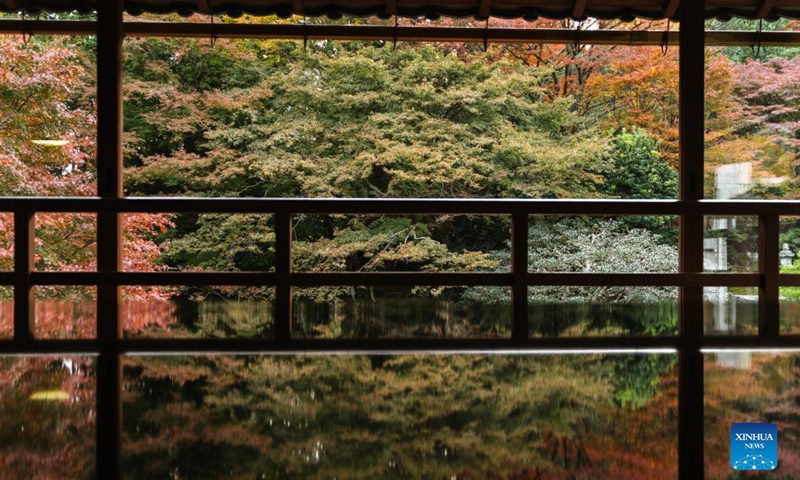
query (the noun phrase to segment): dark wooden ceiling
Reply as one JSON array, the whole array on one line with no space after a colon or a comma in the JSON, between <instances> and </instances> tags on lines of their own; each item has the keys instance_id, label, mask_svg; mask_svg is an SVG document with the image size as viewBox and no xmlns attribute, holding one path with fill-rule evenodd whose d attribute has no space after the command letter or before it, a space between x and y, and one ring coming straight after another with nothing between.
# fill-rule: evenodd
<instances>
[{"instance_id":1,"label":"dark wooden ceiling","mask_svg":"<svg viewBox=\"0 0 800 480\"><path fill-rule=\"evenodd\" d=\"M124 0L125 8L130 14L151 13L178 13L184 15L211 12L236 16L244 14L289 16L293 14L315 16L326 15L332 18L349 15L390 17L394 15L409 17L426 16L430 18L445 16L484 18L490 16L505 18L523 18L531 20L541 17L550 18L572 18L579 19L590 17L606 19L661 18L678 19L680 0ZM706 0L706 17L728 19L734 17L759 18L774 20L782 17L800 18L800 0ZM30 13L41 11L93 11L98 2L112 0L0 0L0 8L10 12L24 9Z\"/></svg>"}]
</instances>

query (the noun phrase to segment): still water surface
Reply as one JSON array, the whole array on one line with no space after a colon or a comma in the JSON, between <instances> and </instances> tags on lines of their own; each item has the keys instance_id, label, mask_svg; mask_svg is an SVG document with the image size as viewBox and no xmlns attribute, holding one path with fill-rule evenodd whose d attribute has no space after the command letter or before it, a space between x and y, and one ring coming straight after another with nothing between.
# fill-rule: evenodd
<instances>
[{"instance_id":1,"label":"still water surface","mask_svg":"<svg viewBox=\"0 0 800 480\"><path fill-rule=\"evenodd\" d=\"M677 355L669 354L500 355L174 356L131 356L124 359L124 459L127 478L166 479L483 479L512 480L675 479L677 475ZM93 476L95 375L92 357L0 357L0 478L88 479ZM708 353L706 357L706 426L708 478L726 479L723 438L731 421L779 421L783 433L781 474L770 478L799 478L798 407L800 403L800 361L796 354ZM296 335L345 337L508 335L509 305L429 299L349 299L333 302L296 301L293 331ZM272 336L273 304L208 298L200 302L179 301L127 303L125 317L130 326L141 326L127 335L176 336ZM538 303L529 306L532 335L668 334L678 320L676 304ZM750 332L756 324L757 304L749 297L705 305L706 333ZM95 321L92 302L42 302L37 311L44 332L53 321L71 323L73 328L57 330L54 335L87 335Z\"/></svg>"}]
</instances>

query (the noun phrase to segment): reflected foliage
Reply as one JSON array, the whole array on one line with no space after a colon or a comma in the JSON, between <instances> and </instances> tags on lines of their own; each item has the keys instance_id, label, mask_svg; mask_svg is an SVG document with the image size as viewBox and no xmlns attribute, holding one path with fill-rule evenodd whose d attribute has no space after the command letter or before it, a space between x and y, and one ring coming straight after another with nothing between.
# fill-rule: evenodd
<instances>
[{"instance_id":1,"label":"reflected foliage","mask_svg":"<svg viewBox=\"0 0 800 480\"><path fill-rule=\"evenodd\" d=\"M732 473L728 461L728 451L729 425L739 422L769 422L777 425L779 434L778 468L772 472L759 472L755 475L746 474L746 478L786 480L800 477L800 433L797 406L800 399L800 358L795 354L749 353L751 352L707 354L705 379L706 391L705 405L706 451L706 478L714 480L739 480L745 477L742 472Z\"/></svg>"},{"instance_id":2,"label":"reflected foliage","mask_svg":"<svg viewBox=\"0 0 800 480\"><path fill-rule=\"evenodd\" d=\"M613 402L615 357L513 357L439 355L386 357L275 357L129 358L126 368L126 471L131 478L166 478L170 475L200 479L222 478L453 478L539 479L602 478L675 479L675 384L671 374L658 380L662 393L650 397L636 409Z\"/></svg>"},{"instance_id":3,"label":"reflected foliage","mask_svg":"<svg viewBox=\"0 0 800 480\"><path fill-rule=\"evenodd\" d=\"M88 358L0 357L0 456L0 479L11 480L22 478L34 478L44 480L58 480L68 478L79 480L94 479L95 447L94 435L95 385L93 362Z\"/></svg>"}]
</instances>

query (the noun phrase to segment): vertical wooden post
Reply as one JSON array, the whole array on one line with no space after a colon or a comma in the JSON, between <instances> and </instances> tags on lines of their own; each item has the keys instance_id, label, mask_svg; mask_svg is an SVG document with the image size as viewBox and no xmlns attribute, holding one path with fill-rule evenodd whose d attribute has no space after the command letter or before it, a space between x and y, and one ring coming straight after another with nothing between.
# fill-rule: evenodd
<instances>
[{"instance_id":1,"label":"vertical wooden post","mask_svg":"<svg viewBox=\"0 0 800 480\"><path fill-rule=\"evenodd\" d=\"M287 345L291 338L292 306L292 292L290 281L292 266L291 247L292 226L291 213L284 211L275 213L274 220L276 239L275 245L276 293L275 328L275 338L278 344Z\"/></svg>"},{"instance_id":2,"label":"vertical wooden post","mask_svg":"<svg viewBox=\"0 0 800 480\"><path fill-rule=\"evenodd\" d=\"M21 211L14 214L14 340L16 344L27 346L34 340L35 313L34 306L34 290L31 280L31 273L34 267L34 248L35 225L33 212Z\"/></svg>"},{"instance_id":3,"label":"vertical wooden post","mask_svg":"<svg viewBox=\"0 0 800 480\"><path fill-rule=\"evenodd\" d=\"M516 342L523 342L529 338L528 315L528 287L527 283L528 263L528 231L529 220L526 212L517 212L512 215L512 246L511 250L513 283L511 295L513 316L512 339Z\"/></svg>"},{"instance_id":4,"label":"vertical wooden post","mask_svg":"<svg viewBox=\"0 0 800 480\"><path fill-rule=\"evenodd\" d=\"M703 198L704 175L704 132L705 0L683 0L680 4L680 80L679 84L680 134L680 198L687 205L680 219L680 272L691 273L703 271L703 254L704 220L695 203ZM682 287L680 291L679 411L679 479L704 479L704 402L703 357L700 351L703 333L703 287Z\"/></svg>"},{"instance_id":5,"label":"vertical wooden post","mask_svg":"<svg viewBox=\"0 0 800 480\"><path fill-rule=\"evenodd\" d=\"M759 290L759 335L770 337L778 336L780 327L779 318L780 313L779 296L779 274L780 270L779 259L779 217L775 215L761 215L759 219L759 233L758 242L759 270L762 276L762 280Z\"/></svg>"},{"instance_id":6,"label":"vertical wooden post","mask_svg":"<svg viewBox=\"0 0 800 480\"><path fill-rule=\"evenodd\" d=\"M122 0L105 0L98 3L97 73L98 141L98 194L102 199L112 200L122 197L122 49L123 45ZM98 302L97 327L99 346L97 361L97 462L97 478L103 480L121 480L122 393L122 370L120 350L120 338L121 334L119 289L116 284L102 284L97 287ZM101 210L98 214L98 271L114 273L121 270L121 229L119 213Z\"/></svg>"}]
</instances>

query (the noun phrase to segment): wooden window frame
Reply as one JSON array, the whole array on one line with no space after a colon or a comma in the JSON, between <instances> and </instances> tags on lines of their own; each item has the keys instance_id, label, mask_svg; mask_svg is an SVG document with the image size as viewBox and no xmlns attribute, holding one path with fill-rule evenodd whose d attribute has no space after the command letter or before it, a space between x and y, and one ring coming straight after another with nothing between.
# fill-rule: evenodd
<instances>
[{"instance_id":1,"label":"wooden window frame","mask_svg":"<svg viewBox=\"0 0 800 480\"><path fill-rule=\"evenodd\" d=\"M0 273L0 285L14 285L14 339L0 341L1 355L28 355L60 353L97 355L97 478L121 479L122 423L122 357L131 353L288 353L337 351L354 353L440 351L604 351L666 349L679 354L679 479L704 479L703 349L782 349L800 346L800 336L779 335L779 287L800 285L800 276L779 275L779 216L800 214L800 201L703 200L704 65L706 45L800 45L799 32L705 32L704 1L683 2L679 32L581 31L579 40L585 44L661 45L665 40L680 46L680 197L675 200L338 199L125 198L122 189L122 47L125 36L169 36L239 38L325 39L569 43L577 40L576 33L568 30L264 25L123 22L122 1L100 1L97 22L33 21L0 20L0 32L11 33L98 35L98 196L86 198L0 197L0 212L13 212L15 224L15 271ZM510 273L297 273L291 271L292 215L300 213L371 214L492 214L512 216L512 268ZM314 340L292 338L292 288L319 285L490 285L511 287L513 320L511 337L499 339L432 339ZM274 273L122 272L120 215L132 212L266 213L274 215L276 260ZM679 273L528 273L527 238L529 215L676 215L680 220ZM120 322L120 286L129 285L257 285L276 287L275 339L123 339ZM528 330L527 287L542 285L679 286L679 334L665 337L614 337L530 338ZM98 215L98 268L96 272L34 272L34 215L38 212L90 212ZM98 333L94 340L37 340L34 335L33 289L38 285L97 285ZM721 274L703 273L703 217L709 215L751 215L759 217L758 273ZM703 288L711 286L758 286L759 314L758 335L703 336Z\"/></svg>"}]
</instances>

